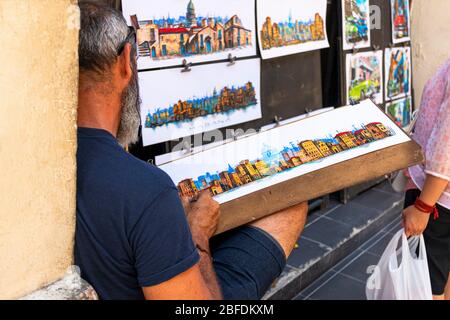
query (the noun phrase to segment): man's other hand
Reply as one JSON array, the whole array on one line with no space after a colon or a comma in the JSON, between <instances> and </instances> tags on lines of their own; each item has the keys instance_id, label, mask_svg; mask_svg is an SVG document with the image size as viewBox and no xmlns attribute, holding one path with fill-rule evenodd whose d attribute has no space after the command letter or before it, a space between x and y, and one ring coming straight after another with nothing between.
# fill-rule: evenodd
<instances>
[{"instance_id":1,"label":"man's other hand","mask_svg":"<svg viewBox=\"0 0 450 320\"><path fill-rule=\"evenodd\" d=\"M204 191L199 194L197 199L191 202L188 198L182 198L183 206L184 206L188 222L195 242L204 250L209 250L209 244L208 246L209 239L216 233L220 215L220 208L219 203L214 200L208 191Z\"/></svg>"}]
</instances>

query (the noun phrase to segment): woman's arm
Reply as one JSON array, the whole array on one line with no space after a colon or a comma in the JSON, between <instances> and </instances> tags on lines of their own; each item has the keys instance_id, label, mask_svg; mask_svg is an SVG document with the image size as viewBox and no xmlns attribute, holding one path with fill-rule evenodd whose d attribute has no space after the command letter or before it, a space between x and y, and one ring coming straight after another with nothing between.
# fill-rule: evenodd
<instances>
[{"instance_id":1,"label":"woman's arm","mask_svg":"<svg viewBox=\"0 0 450 320\"><path fill-rule=\"evenodd\" d=\"M428 224L430 218L430 214L424 213L416 208L414 205L412 205L404 210L403 215L403 224L407 236L419 235L424 232ZM446 189L450 181L428 174L422 191L419 199L430 207L435 206L438 201Z\"/></svg>"}]
</instances>

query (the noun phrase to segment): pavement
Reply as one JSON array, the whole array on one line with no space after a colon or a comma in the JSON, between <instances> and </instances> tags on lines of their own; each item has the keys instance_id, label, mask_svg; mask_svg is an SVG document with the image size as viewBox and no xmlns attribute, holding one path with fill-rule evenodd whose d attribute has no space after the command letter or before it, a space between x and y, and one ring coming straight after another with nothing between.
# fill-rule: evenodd
<instances>
[{"instance_id":1,"label":"pavement","mask_svg":"<svg viewBox=\"0 0 450 320\"><path fill-rule=\"evenodd\" d=\"M285 269L282 274L274 283L263 299L268 300L311 299L356 299L365 297L364 285L368 276L366 272L367 266L377 264L379 256L390 239L389 235L398 227L404 200L404 193L396 193L388 182L384 182L359 195L345 205L337 201L331 201L327 209L310 214L303 232L298 240L298 245L289 258ZM347 289L341 294L341 289L351 285L351 290Z\"/></svg>"},{"instance_id":2,"label":"pavement","mask_svg":"<svg viewBox=\"0 0 450 320\"><path fill-rule=\"evenodd\" d=\"M387 226L379 231L371 238L352 253L337 264L297 295L293 300L366 300L365 288L366 282L370 274L370 267L377 264L387 245L394 235L401 227L401 220L400 217L393 221Z\"/></svg>"}]
</instances>

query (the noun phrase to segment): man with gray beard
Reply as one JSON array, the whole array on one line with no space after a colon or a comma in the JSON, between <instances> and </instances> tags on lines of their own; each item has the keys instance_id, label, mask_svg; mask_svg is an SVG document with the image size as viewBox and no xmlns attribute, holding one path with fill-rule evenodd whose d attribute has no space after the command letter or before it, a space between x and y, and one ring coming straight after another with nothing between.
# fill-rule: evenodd
<instances>
[{"instance_id":1,"label":"man with gray beard","mask_svg":"<svg viewBox=\"0 0 450 320\"><path fill-rule=\"evenodd\" d=\"M282 270L305 222L308 205L302 204L219 236L213 237L219 218L219 206L208 193L202 193L195 201L179 198L177 189L169 177L157 168L137 159L125 151L123 147L137 141L140 122L140 104L137 65L137 47L135 30L128 27L121 14L111 8L83 1L80 5L81 19L79 54L80 67L79 84L77 175L77 218L75 248L75 262L80 268L82 277L91 283L102 299L260 299ZM156 83L152 89L158 94Z\"/></svg>"}]
</instances>

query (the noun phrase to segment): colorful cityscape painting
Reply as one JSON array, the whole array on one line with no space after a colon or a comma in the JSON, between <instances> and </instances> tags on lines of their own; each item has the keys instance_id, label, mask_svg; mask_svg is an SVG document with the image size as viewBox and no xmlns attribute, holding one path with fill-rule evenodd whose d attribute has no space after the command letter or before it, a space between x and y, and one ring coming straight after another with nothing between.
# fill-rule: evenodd
<instances>
[{"instance_id":1,"label":"colorful cityscape painting","mask_svg":"<svg viewBox=\"0 0 450 320\"><path fill-rule=\"evenodd\" d=\"M130 25L136 28L139 48L139 69L181 65L184 58L189 62L199 62L226 59L230 53L234 56L245 56L256 55L256 45L254 6L254 0L231 0L223 1L197 0L166 0L163 7L157 0L124 0L122 3L124 15Z\"/></svg>"},{"instance_id":2,"label":"colorful cityscape painting","mask_svg":"<svg viewBox=\"0 0 450 320\"><path fill-rule=\"evenodd\" d=\"M393 121L370 100L366 100L358 105L344 107L300 120L201 151L181 158L177 158L160 166L172 179L177 186L181 196L192 197L202 190L206 190L212 194L219 203L224 203L293 178L366 154L411 140Z\"/></svg>"},{"instance_id":3,"label":"colorful cityscape painting","mask_svg":"<svg viewBox=\"0 0 450 320\"><path fill-rule=\"evenodd\" d=\"M267 1L257 1L258 23L258 30L260 46L263 58L266 59L329 47L326 29L326 13L327 5L326 0L286 0L281 2Z\"/></svg>"},{"instance_id":4,"label":"colorful cityscape painting","mask_svg":"<svg viewBox=\"0 0 450 320\"><path fill-rule=\"evenodd\" d=\"M409 47L402 48L387 48L385 52L385 67L386 73L385 78L386 89L385 87L386 95L386 100L391 100L403 97L410 94L411 90L411 51Z\"/></svg>"},{"instance_id":5,"label":"colorful cityscape painting","mask_svg":"<svg viewBox=\"0 0 450 320\"><path fill-rule=\"evenodd\" d=\"M376 104L383 104L383 72L382 74L383 50L378 51L374 51L354 54L347 54L346 63L347 67L347 100L348 104L354 104L368 98L372 99Z\"/></svg>"},{"instance_id":6,"label":"colorful cityscape painting","mask_svg":"<svg viewBox=\"0 0 450 320\"><path fill-rule=\"evenodd\" d=\"M410 125L412 117L412 100L410 96L406 98L402 99L386 104L386 113L390 115L395 121L397 125L404 128Z\"/></svg>"},{"instance_id":7,"label":"colorful cityscape painting","mask_svg":"<svg viewBox=\"0 0 450 320\"><path fill-rule=\"evenodd\" d=\"M185 137L254 120L261 117L260 95L260 59L251 59L241 61L231 66L226 63L219 63L197 66L189 72L183 73L178 69L169 69L154 71L140 71L140 77L141 97L142 97L141 111L144 145L150 145Z\"/></svg>"},{"instance_id":8,"label":"colorful cityscape painting","mask_svg":"<svg viewBox=\"0 0 450 320\"><path fill-rule=\"evenodd\" d=\"M392 28L392 33L393 43L395 44L410 41L410 7L409 0L390 0L391 4Z\"/></svg>"},{"instance_id":9,"label":"colorful cityscape painting","mask_svg":"<svg viewBox=\"0 0 450 320\"><path fill-rule=\"evenodd\" d=\"M300 166L311 162L320 160L326 157L330 157L341 152L355 148L392 136L394 134L384 124L377 122L368 124L359 128L348 131L338 133L333 137L311 140L306 140L299 142L291 142L289 146L284 146L281 152L274 150L267 150L257 159L240 161L238 164L229 165L220 172L213 173L207 172L197 178L188 178L178 183L178 188L180 196L185 197L193 197L200 191L207 190L214 196L227 192L245 185Z\"/></svg>"},{"instance_id":10,"label":"colorful cityscape painting","mask_svg":"<svg viewBox=\"0 0 450 320\"><path fill-rule=\"evenodd\" d=\"M245 85L236 87L223 87L219 92L216 87L211 94L204 97L194 98L182 101L180 100L169 107L164 109L158 109L153 112L149 112L146 117L145 124L145 128L155 128L173 123L191 121L196 118L223 113L228 113L240 109L244 109L257 104L258 102L255 89L251 82L247 82Z\"/></svg>"},{"instance_id":11,"label":"colorful cityscape painting","mask_svg":"<svg viewBox=\"0 0 450 320\"><path fill-rule=\"evenodd\" d=\"M370 47L371 43L370 32L370 11L369 0L342 0L343 42L343 49L347 50Z\"/></svg>"}]
</instances>

